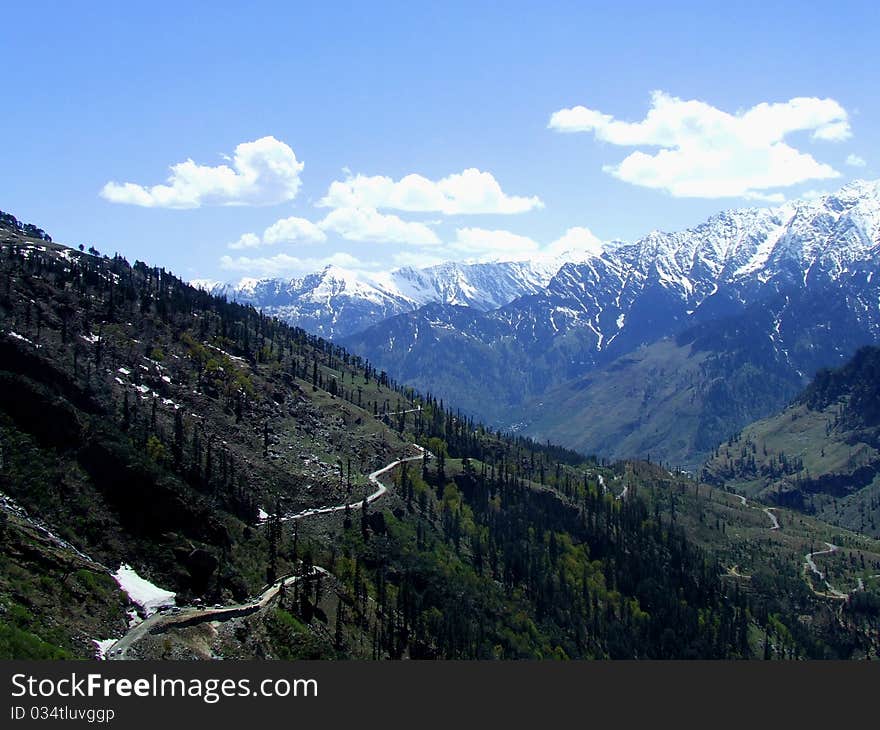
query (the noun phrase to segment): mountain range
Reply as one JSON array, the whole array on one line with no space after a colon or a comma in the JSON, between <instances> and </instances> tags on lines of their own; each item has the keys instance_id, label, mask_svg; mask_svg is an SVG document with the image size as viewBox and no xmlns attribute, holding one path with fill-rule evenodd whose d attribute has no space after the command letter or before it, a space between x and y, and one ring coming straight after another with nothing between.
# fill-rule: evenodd
<instances>
[{"instance_id":1,"label":"mountain range","mask_svg":"<svg viewBox=\"0 0 880 730\"><path fill-rule=\"evenodd\" d=\"M257 311L191 287L163 268L65 247L9 216L0 216L0 494L0 658L327 658L875 658L879 652L876 630L880 543L834 524L781 507L775 511L728 491L729 484L701 485L666 466L641 461L601 462L557 446L499 432L462 415L469 403L444 403L394 380L355 353ZM829 378L819 379L819 399L875 397ZM877 383L870 361L849 381ZM479 310L451 305L427 305L470 314Z\"/></svg>"},{"instance_id":2,"label":"mountain range","mask_svg":"<svg viewBox=\"0 0 880 730\"><path fill-rule=\"evenodd\" d=\"M599 251L571 252L557 259L532 262L461 263L367 275L331 267L298 280L246 280L238 286L214 285L213 292L244 302L335 339L400 380L470 408L472 413L501 428L518 430L588 452L617 457L650 455L696 467L718 442L751 421L782 407L819 368L840 363L860 346L877 341L880 334L880 280L875 277L880 261L880 181L855 181L835 193L773 207L723 211L694 228L670 233L655 231L634 242L610 242Z\"/></svg>"},{"instance_id":3,"label":"mountain range","mask_svg":"<svg viewBox=\"0 0 880 730\"><path fill-rule=\"evenodd\" d=\"M230 300L259 307L267 314L292 322L320 336L340 338L356 333L398 314L414 311L427 304L438 302L469 307L479 311L490 311L526 294L538 293L546 286L561 264L561 259L550 259L541 262L445 263L420 269L408 267L372 274L331 265L318 272L294 279L242 279L235 285L195 279L193 284Z\"/></svg>"}]
</instances>

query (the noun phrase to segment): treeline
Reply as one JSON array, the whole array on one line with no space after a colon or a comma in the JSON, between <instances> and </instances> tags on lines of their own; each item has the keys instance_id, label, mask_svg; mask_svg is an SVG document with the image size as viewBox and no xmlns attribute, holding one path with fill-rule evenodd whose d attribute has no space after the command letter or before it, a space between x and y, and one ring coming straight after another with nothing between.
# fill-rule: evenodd
<instances>
[{"instance_id":1,"label":"treeline","mask_svg":"<svg viewBox=\"0 0 880 730\"><path fill-rule=\"evenodd\" d=\"M44 231L33 224L29 223L25 224L20 222L16 217L8 213L0 211L0 226L11 229L25 236L51 242L52 238Z\"/></svg>"}]
</instances>

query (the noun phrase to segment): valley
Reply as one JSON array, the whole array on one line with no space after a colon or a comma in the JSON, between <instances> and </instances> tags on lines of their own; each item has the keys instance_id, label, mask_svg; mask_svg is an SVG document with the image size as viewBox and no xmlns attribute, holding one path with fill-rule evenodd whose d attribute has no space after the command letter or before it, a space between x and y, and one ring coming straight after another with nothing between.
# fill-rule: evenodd
<instances>
[{"instance_id":1,"label":"valley","mask_svg":"<svg viewBox=\"0 0 880 730\"><path fill-rule=\"evenodd\" d=\"M874 658L879 654L876 625L880 545L869 536L800 512L727 483L701 484L664 459L611 460L483 424L466 407L390 374L366 358L248 306L213 296L160 268L67 248L8 225L0 237L0 420L3 559L0 568L0 651L21 658L86 658L102 645L110 658L359 658L363 659L646 658ZM176 599L176 606L147 616L112 578L123 564ZM670 373L690 378L685 362L703 345L691 336L662 342ZM710 353L690 373L707 373ZM597 412L631 395L622 390Z\"/></svg>"}]
</instances>

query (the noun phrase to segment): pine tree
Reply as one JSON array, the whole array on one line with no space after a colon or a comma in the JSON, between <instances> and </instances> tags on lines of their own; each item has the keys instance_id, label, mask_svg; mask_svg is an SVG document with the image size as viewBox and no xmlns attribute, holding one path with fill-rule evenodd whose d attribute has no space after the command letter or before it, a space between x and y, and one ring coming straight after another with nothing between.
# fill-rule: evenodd
<instances>
[{"instance_id":1,"label":"pine tree","mask_svg":"<svg viewBox=\"0 0 880 730\"><path fill-rule=\"evenodd\" d=\"M361 514L361 528L362 536L365 541L369 538L368 527L368 501L366 496L365 496L362 503Z\"/></svg>"}]
</instances>

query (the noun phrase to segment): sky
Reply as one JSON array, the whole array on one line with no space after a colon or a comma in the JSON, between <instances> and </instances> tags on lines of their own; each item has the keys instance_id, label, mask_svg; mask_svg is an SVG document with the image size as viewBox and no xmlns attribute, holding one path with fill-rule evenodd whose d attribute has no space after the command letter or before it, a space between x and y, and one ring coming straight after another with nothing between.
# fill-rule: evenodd
<instances>
[{"instance_id":1,"label":"sky","mask_svg":"<svg viewBox=\"0 0 880 730\"><path fill-rule=\"evenodd\" d=\"M835 190L851 180L880 178L880 57L876 36L880 12L873 2L765 2L300 3L18 3L5 6L2 81L0 209L42 227L61 243L90 246L169 269L186 279L237 281L244 277L295 276L332 264L369 271L455 260L531 259L690 226L725 208L767 205Z\"/></svg>"}]
</instances>

